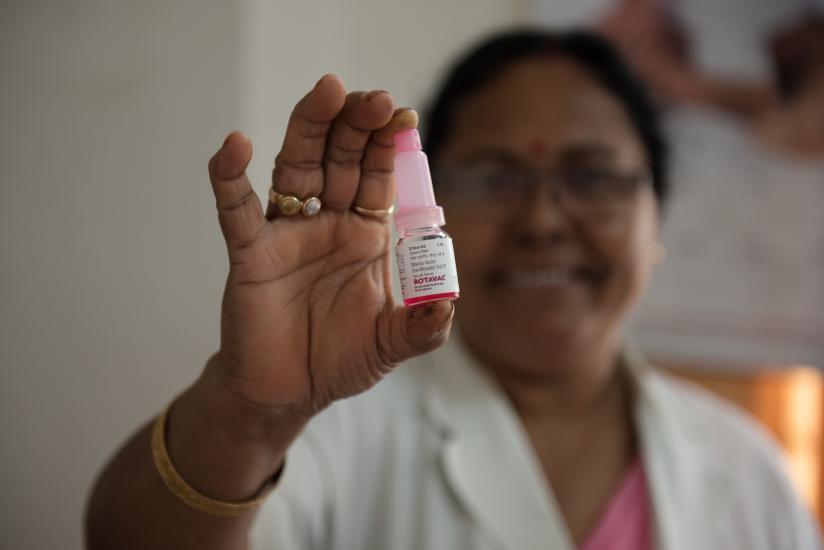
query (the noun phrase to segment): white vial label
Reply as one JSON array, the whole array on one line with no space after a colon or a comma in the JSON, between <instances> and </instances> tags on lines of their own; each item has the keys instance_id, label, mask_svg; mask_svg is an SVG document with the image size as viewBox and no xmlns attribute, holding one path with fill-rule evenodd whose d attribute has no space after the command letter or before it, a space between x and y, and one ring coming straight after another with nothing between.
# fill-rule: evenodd
<instances>
[{"instance_id":1,"label":"white vial label","mask_svg":"<svg viewBox=\"0 0 824 550\"><path fill-rule=\"evenodd\" d=\"M402 240L396 250L402 294L405 301L427 298L443 294L448 295L459 293L459 287L451 237L441 238L410 238Z\"/></svg>"}]
</instances>

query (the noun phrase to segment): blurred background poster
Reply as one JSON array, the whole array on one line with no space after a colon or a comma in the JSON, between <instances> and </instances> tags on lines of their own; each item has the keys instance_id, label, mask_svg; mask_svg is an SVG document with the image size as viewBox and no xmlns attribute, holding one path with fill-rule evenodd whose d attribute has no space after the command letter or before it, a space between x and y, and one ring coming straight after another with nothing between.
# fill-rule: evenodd
<instances>
[{"instance_id":1,"label":"blurred background poster","mask_svg":"<svg viewBox=\"0 0 824 550\"><path fill-rule=\"evenodd\" d=\"M659 98L666 113L666 127L671 147L671 201L663 213L662 239L667 258L658 268L633 327L636 340L650 357L664 363L713 366L824 365L824 105L824 1L797 0L533 0L533 17L542 24L592 24L615 40Z\"/></svg>"}]
</instances>

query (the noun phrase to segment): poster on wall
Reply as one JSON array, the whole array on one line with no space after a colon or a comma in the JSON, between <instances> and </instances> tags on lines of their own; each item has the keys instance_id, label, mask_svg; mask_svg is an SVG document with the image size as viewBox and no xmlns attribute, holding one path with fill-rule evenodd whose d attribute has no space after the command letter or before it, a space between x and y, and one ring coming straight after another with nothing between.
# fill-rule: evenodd
<instances>
[{"instance_id":1,"label":"poster on wall","mask_svg":"<svg viewBox=\"0 0 824 550\"><path fill-rule=\"evenodd\" d=\"M662 219L661 240L667 250L666 260L657 267L633 326L634 337L648 354L658 357L715 363L744 364L808 364L824 367L824 160L790 158L761 144L742 123L716 114L693 111L670 114L668 130L673 146L673 194Z\"/></svg>"},{"instance_id":2,"label":"poster on wall","mask_svg":"<svg viewBox=\"0 0 824 550\"><path fill-rule=\"evenodd\" d=\"M824 118L824 84L809 75L824 73L824 0L531 0L533 21L555 28L587 26L615 43L663 107L665 133L671 148L671 194L662 219L661 241L667 250L667 259L658 268L629 328L633 338L653 360L697 366L812 365L824 368L824 126L816 134L804 122Z\"/></svg>"}]
</instances>

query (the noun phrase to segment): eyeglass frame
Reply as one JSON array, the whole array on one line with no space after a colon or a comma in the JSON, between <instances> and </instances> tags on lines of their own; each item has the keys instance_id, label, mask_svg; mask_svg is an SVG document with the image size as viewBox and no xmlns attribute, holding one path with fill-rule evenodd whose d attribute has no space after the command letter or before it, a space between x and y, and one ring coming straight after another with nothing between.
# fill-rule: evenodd
<instances>
[{"instance_id":1,"label":"eyeglass frame","mask_svg":"<svg viewBox=\"0 0 824 550\"><path fill-rule=\"evenodd\" d=\"M519 171L530 176L524 191L520 194L519 201L524 204L536 195L538 184L546 180L550 182L554 197L563 204L582 207L587 210L609 206L627 205L629 199L635 198L644 186L652 188L652 175L648 169L639 170L633 173L621 173L613 169L582 169L582 171L599 172L613 177L615 182L621 180L633 187L611 197L607 200L593 201L586 203L576 202L573 194L563 192L568 189L569 172L564 176L563 171L569 171L570 167L556 166L547 166L540 168L535 168L525 164L512 165L508 167L501 164L495 168L501 172ZM454 177L454 173L468 173L470 169L481 164L475 162L437 169L433 174L437 192L447 195L454 194ZM488 200L486 204L481 204L482 200L473 202L468 193L459 193L467 204L472 206L495 207L506 206L500 198ZM578 207L570 210L579 211Z\"/></svg>"}]
</instances>

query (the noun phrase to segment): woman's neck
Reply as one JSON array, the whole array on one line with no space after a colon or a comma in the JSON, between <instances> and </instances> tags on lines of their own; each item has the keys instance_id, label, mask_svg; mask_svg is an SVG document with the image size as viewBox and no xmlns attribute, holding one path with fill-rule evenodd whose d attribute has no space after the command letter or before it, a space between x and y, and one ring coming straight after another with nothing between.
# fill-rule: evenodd
<instances>
[{"instance_id":1,"label":"woman's neck","mask_svg":"<svg viewBox=\"0 0 824 550\"><path fill-rule=\"evenodd\" d=\"M577 418L588 418L604 408L620 388L619 378L616 374L619 358L618 346L610 342L580 350L554 350L543 363L539 372L530 369L528 374L523 370L507 365L497 365L481 358L498 382L512 403L514 408L523 421L532 421L542 419L549 421L573 421Z\"/></svg>"},{"instance_id":2,"label":"woman's neck","mask_svg":"<svg viewBox=\"0 0 824 550\"><path fill-rule=\"evenodd\" d=\"M540 375L524 376L523 372L535 373L534 369L525 370L485 362L487 366L510 399L528 437L573 539L580 543L592 529L599 515L621 481L639 451L632 418L631 384L619 367L620 359L617 345L606 344L575 350L552 350Z\"/></svg>"}]
</instances>

